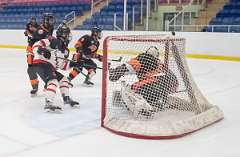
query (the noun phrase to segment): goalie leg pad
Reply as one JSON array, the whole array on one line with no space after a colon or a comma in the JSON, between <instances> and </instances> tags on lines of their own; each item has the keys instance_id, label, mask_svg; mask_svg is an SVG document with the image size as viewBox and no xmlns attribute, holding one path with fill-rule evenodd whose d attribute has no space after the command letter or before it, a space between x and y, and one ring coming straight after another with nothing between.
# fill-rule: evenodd
<instances>
[{"instance_id":1,"label":"goalie leg pad","mask_svg":"<svg viewBox=\"0 0 240 157\"><path fill-rule=\"evenodd\" d=\"M122 98L121 91L117 90L115 90L114 92L113 90L112 102L113 106L124 107L125 107L125 104Z\"/></svg>"},{"instance_id":2,"label":"goalie leg pad","mask_svg":"<svg viewBox=\"0 0 240 157\"><path fill-rule=\"evenodd\" d=\"M141 114L143 113L147 113L147 111L150 115L152 113L149 111L153 111L153 107L149 104L148 103L142 96L136 93L132 90L131 90L130 86L128 86L124 84L122 84L121 92L122 98L126 105L128 109L132 112L134 117L139 118L140 118Z\"/></svg>"}]
</instances>

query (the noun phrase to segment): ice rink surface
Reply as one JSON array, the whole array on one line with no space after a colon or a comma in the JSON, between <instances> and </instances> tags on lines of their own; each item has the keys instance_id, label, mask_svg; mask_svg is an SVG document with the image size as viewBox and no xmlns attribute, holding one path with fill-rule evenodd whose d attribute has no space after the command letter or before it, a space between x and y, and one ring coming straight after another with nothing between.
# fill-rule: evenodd
<instances>
[{"instance_id":1,"label":"ice rink surface","mask_svg":"<svg viewBox=\"0 0 240 157\"><path fill-rule=\"evenodd\" d=\"M100 127L101 95L101 71L97 70L97 76L93 79L95 86L90 88L81 86L83 79L81 75L72 82L76 85L70 92L72 97L81 103L81 109L72 109L68 106L64 106L64 114L51 114L43 112L44 103L43 90L43 83L41 82L39 97L31 98L29 94L30 89L30 85L26 71L27 68L24 50L0 49L0 157L102 157L194 157L240 157L240 105L239 101L240 91L240 62L234 62L191 59L187 59L191 71L196 82L203 93L211 103L217 105L224 111L225 119L218 123L182 138L171 140L147 140L133 139L115 135ZM62 103L59 92L56 98L56 103Z\"/></svg>"}]
</instances>

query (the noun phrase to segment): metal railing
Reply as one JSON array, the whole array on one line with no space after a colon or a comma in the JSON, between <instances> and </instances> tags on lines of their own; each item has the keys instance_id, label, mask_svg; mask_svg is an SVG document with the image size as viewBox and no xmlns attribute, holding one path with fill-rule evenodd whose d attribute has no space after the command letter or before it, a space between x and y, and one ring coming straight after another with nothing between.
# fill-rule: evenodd
<instances>
[{"instance_id":1,"label":"metal railing","mask_svg":"<svg viewBox=\"0 0 240 157\"><path fill-rule=\"evenodd\" d=\"M122 31L127 31L129 27L127 26L131 26L133 31L134 31L135 26L136 22L135 20L136 14L136 8L134 7L132 7L132 11L131 12L133 13L129 14L129 12L127 10L127 0L124 0L124 6L123 15L122 19L123 17L123 22L121 26L117 25L117 15L115 12L113 16L114 16L113 23L113 29L116 30L120 30L118 31L124 30ZM143 0L141 0L140 17L141 23L143 19ZM129 18L133 19L132 20L131 23L129 23ZM131 18L130 16L131 14Z\"/></svg>"},{"instance_id":2,"label":"metal railing","mask_svg":"<svg viewBox=\"0 0 240 157\"><path fill-rule=\"evenodd\" d=\"M91 0L91 17L93 15L96 4L97 5L104 1L104 3L105 1L107 5L109 2L109 0Z\"/></svg>"},{"instance_id":3,"label":"metal railing","mask_svg":"<svg viewBox=\"0 0 240 157\"><path fill-rule=\"evenodd\" d=\"M201 31L210 32L240 32L240 25L171 25L169 30L174 31L186 31L197 32Z\"/></svg>"},{"instance_id":4,"label":"metal railing","mask_svg":"<svg viewBox=\"0 0 240 157\"><path fill-rule=\"evenodd\" d=\"M191 7L193 6L191 5L200 5L201 7L197 10L196 11L197 15L199 11L199 10L205 8L206 6L207 1L205 0L191 0L187 5L183 6L183 7L182 11L178 12L171 20L165 22L165 31L169 31L170 30L169 28L173 26L176 26L177 24L178 19L180 18L180 24L178 25L184 25L185 21L184 23L184 15L188 8L189 9ZM193 17L190 16L190 24L192 23L191 20ZM179 0L180 3L181 0Z\"/></svg>"},{"instance_id":5,"label":"metal railing","mask_svg":"<svg viewBox=\"0 0 240 157\"><path fill-rule=\"evenodd\" d=\"M66 20L66 24L69 25L72 23L74 25L75 25L75 21L76 17L75 11L73 11L65 15L64 20Z\"/></svg>"},{"instance_id":6,"label":"metal railing","mask_svg":"<svg viewBox=\"0 0 240 157\"><path fill-rule=\"evenodd\" d=\"M177 4L175 3L180 4L187 3L182 1L184 0L178 0L178 2L171 2L171 0L167 0L167 4L174 4L172 3ZM203 0L194 0L193 3L194 4L198 4L202 3Z\"/></svg>"}]
</instances>

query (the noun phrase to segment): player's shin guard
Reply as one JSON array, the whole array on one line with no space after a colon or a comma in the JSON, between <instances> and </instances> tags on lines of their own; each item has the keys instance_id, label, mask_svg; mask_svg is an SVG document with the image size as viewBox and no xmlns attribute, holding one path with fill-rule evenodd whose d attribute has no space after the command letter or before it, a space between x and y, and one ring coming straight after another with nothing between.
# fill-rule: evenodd
<instances>
[{"instance_id":1,"label":"player's shin guard","mask_svg":"<svg viewBox=\"0 0 240 157\"><path fill-rule=\"evenodd\" d=\"M65 77L63 77L59 82L60 88L59 86L61 94L67 96L69 96L69 82L67 78Z\"/></svg>"},{"instance_id":2,"label":"player's shin guard","mask_svg":"<svg viewBox=\"0 0 240 157\"><path fill-rule=\"evenodd\" d=\"M59 82L55 79L51 79L53 80L49 80L47 83L46 92L46 99L52 102L54 101L54 98L56 94L56 90L58 83Z\"/></svg>"},{"instance_id":3,"label":"player's shin guard","mask_svg":"<svg viewBox=\"0 0 240 157\"><path fill-rule=\"evenodd\" d=\"M56 93L56 90L58 82L56 79L52 79L54 80L49 80L47 84L47 87L45 93L46 94L45 97L46 103L44 109L48 111L62 110L61 109L61 107L59 106L57 106L53 104Z\"/></svg>"}]
</instances>

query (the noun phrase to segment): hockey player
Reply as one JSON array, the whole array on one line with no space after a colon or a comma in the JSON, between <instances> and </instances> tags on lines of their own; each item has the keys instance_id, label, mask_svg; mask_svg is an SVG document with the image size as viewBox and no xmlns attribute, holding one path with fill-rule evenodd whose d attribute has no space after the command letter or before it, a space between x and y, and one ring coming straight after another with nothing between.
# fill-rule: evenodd
<instances>
[{"instance_id":1,"label":"hockey player","mask_svg":"<svg viewBox=\"0 0 240 157\"><path fill-rule=\"evenodd\" d=\"M115 81L119 80L123 76L129 74L136 74L138 79L139 80L131 85L128 85L123 81L122 85L121 96L126 105L129 110L133 112L134 116L139 117L144 116L148 118L152 117L157 111L163 110L167 100L167 96L171 93L175 92L178 86L178 82L176 76L169 69L165 68L164 64L162 64L159 58L159 50L155 47L151 46L145 53L140 54L136 57L125 63L113 69L109 69L109 81Z\"/></svg>"},{"instance_id":2,"label":"hockey player","mask_svg":"<svg viewBox=\"0 0 240 157\"><path fill-rule=\"evenodd\" d=\"M31 95L33 96L37 94L39 81L36 73L35 66L32 62L33 59L32 46L34 43L42 39L48 38L48 37L52 36L53 31L54 27L54 19L52 14L46 13L44 15L43 13L42 20L40 26L37 27L35 31L33 31L31 35L31 39L29 40L30 44L29 44L27 52L28 64L29 65L27 70L32 88L32 89L30 92Z\"/></svg>"},{"instance_id":3,"label":"hockey player","mask_svg":"<svg viewBox=\"0 0 240 157\"><path fill-rule=\"evenodd\" d=\"M34 32L36 32L36 31L39 26L36 21L36 18L34 17L32 17L29 23L26 24L26 26L25 30L24 35L27 36L28 40L28 45L26 50L27 54L27 60L28 68L27 70L29 75L29 71L34 71L31 69L33 69L32 67L33 61L32 46L35 42L35 40L33 36ZM33 89L36 89L38 85L38 80L36 79L30 79L30 83L31 83ZM35 74L30 74L33 75ZM33 92L32 90L31 93ZM30 75L29 76L30 78ZM36 77L37 79L37 76Z\"/></svg>"},{"instance_id":4,"label":"hockey player","mask_svg":"<svg viewBox=\"0 0 240 157\"><path fill-rule=\"evenodd\" d=\"M92 81L91 83L91 78L96 74L96 70L97 66L95 62L91 59L93 58L97 59L100 61L102 61L102 55L97 54L97 51L99 47L99 41L97 40L101 39L102 35L102 30L98 27L94 26L91 30L91 36L87 35L82 36L77 42L75 45L76 52L73 56L73 60L75 61L84 63L88 67L84 66L85 69L87 69L88 73L85 79L84 84L88 86L91 86L95 84ZM68 78L70 81L76 77L82 70L82 67L74 67L72 71L69 74Z\"/></svg>"},{"instance_id":5,"label":"hockey player","mask_svg":"<svg viewBox=\"0 0 240 157\"><path fill-rule=\"evenodd\" d=\"M71 30L68 25L66 20L64 19L60 25L58 26L57 30L61 29L62 28L67 29L70 33L69 34L69 38L67 42L66 40L66 46L68 47L69 44L72 39L72 35Z\"/></svg>"},{"instance_id":6,"label":"hockey player","mask_svg":"<svg viewBox=\"0 0 240 157\"><path fill-rule=\"evenodd\" d=\"M33 33L36 31L39 26L37 23L36 19L35 17L31 17L30 22L26 24L26 26L25 30L24 35L28 37L28 42L27 51L29 51L28 49L32 50L31 49L31 48L34 43L33 37Z\"/></svg>"},{"instance_id":7,"label":"hockey player","mask_svg":"<svg viewBox=\"0 0 240 157\"><path fill-rule=\"evenodd\" d=\"M58 84L63 98L64 104L68 104L73 107L78 106L80 106L78 102L72 100L69 95L69 82L67 78L59 72L56 70L60 69L65 70L76 65L75 61L70 63L68 60L64 59L69 55L69 51L66 47L66 43L69 39L69 30L63 27L62 28L57 30L56 34L57 38L42 39L33 45L33 50L34 58L33 63L35 64L37 73L43 80L46 84L45 97L45 105L44 109L48 111L55 111L62 110L61 106L57 105L54 104L54 98L56 94L56 91Z\"/></svg>"}]
</instances>

